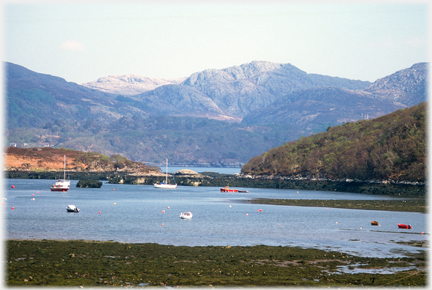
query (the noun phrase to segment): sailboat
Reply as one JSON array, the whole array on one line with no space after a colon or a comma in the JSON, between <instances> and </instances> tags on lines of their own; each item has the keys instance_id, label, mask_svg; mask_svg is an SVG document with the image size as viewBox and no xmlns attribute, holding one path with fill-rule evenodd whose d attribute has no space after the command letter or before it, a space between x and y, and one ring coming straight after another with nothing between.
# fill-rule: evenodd
<instances>
[{"instance_id":1,"label":"sailboat","mask_svg":"<svg viewBox=\"0 0 432 290\"><path fill-rule=\"evenodd\" d=\"M166 159L166 181L158 184L154 184L155 188L174 189L178 188L177 187L177 184L168 184L168 159Z\"/></svg>"},{"instance_id":2,"label":"sailboat","mask_svg":"<svg viewBox=\"0 0 432 290\"><path fill-rule=\"evenodd\" d=\"M51 186L51 191L63 191L63 192L68 190L70 186L70 180L66 180L65 172L66 164L66 157L64 154L64 178L62 181L61 179L56 182L56 183Z\"/></svg>"}]
</instances>

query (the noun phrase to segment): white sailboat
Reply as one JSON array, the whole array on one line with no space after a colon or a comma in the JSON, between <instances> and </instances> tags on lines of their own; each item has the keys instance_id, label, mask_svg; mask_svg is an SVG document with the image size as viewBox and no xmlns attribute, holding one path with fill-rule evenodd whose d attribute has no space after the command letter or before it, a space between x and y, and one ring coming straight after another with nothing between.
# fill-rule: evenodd
<instances>
[{"instance_id":1,"label":"white sailboat","mask_svg":"<svg viewBox=\"0 0 432 290\"><path fill-rule=\"evenodd\" d=\"M51 187L51 191L63 191L63 192L68 190L70 186L70 180L66 180L65 175L66 161L66 157L64 154L64 178L63 180L59 180L54 184Z\"/></svg>"},{"instance_id":2,"label":"white sailboat","mask_svg":"<svg viewBox=\"0 0 432 290\"><path fill-rule=\"evenodd\" d=\"M166 181L158 184L154 184L155 188L171 189L175 189L177 188L177 184L168 184L168 159L166 159Z\"/></svg>"}]
</instances>

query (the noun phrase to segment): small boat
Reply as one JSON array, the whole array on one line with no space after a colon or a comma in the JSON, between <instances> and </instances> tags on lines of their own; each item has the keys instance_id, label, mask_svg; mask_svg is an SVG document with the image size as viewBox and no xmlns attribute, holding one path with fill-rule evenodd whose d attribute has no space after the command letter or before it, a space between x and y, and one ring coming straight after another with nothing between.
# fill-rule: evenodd
<instances>
[{"instance_id":1,"label":"small boat","mask_svg":"<svg viewBox=\"0 0 432 290\"><path fill-rule=\"evenodd\" d=\"M73 212L77 213L81 210L79 209L74 205L68 205L66 208L67 212Z\"/></svg>"},{"instance_id":2,"label":"small boat","mask_svg":"<svg viewBox=\"0 0 432 290\"><path fill-rule=\"evenodd\" d=\"M50 187L51 191L60 191L64 192L68 190L70 186L70 180L66 180L65 175L66 161L66 157L64 154L64 178L63 180L59 180L54 184Z\"/></svg>"},{"instance_id":3,"label":"small boat","mask_svg":"<svg viewBox=\"0 0 432 290\"><path fill-rule=\"evenodd\" d=\"M411 225L399 224L398 222L398 226L399 228L408 229L412 229L412 226Z\"/></svg>"},{"instance_id":4,"label":"small boat","mask_svg":"<svg viewBox=\"0 0 432 290\"><path fill-rule=\"evenodd\" d=\"M236 189L230 189L229 186L225 186L225 188L220 188L220 191L223 192L238 192L238 190Z\"/></svg>"},{"instance_id":5,"label":"small boat","mask_svg":"<svg viewBox=\"0 0 432 290\"><path fill-rule=\"evenodd\" d=\"M238 190L239 193L249 193L249 191L247 190Z\"/></svg>"},{"instance_id":6,"label":"small boat","mask_svg":"<svg viewBox=\"0 0 432 290\"><path fill-rule=\"evenodd\" d=\"M180 216L181 219L191 219L193 215L191 212L183 212L185 213L181 213Z\"/></svg>"},{"instance_id":7,"label":"small boat","mask_svg":"<svg viewBox=\"0 0 432 290\"><path fill-rule=\"evenodd\" d=\"M379 224L379 222L377 221L371 221L371 225L378 226Z\"/></svg>"},{"instance_id":8,"label":"small boat","mask_svg":"<svg viewBox=\"0 0 432 290\"><path fill-rule=\"evenodd\" d=\"M176 189L177 188L177 184L169 184L168 181L168 159L166 159L166 181L158 184L157 183L155 184L154 185L155 188L172 189Z\"/></svg>"}]
</instances>

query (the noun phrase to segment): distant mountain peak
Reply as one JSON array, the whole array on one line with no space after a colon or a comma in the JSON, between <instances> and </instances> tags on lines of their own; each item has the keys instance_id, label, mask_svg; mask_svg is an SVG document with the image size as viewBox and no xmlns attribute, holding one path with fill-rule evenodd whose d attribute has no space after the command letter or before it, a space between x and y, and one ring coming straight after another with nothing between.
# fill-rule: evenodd
<instances>
[{"instance_id":1,"label":"distant mountain peak","mask_svg":"<svg viewBox=\"0 0 432 290\"><path fill-rule=\"evenodd\" d=\"M184 81L185 78L175 79L153 78L138 75L134 74L129 74L125 75L113 76L102 77L92 82L83 83L80 85L93 89L95 89L109 93L115 94L126 95L134 95L153 90L161 86L165 85L178 84Z\"/></svg>"}]
</instances>

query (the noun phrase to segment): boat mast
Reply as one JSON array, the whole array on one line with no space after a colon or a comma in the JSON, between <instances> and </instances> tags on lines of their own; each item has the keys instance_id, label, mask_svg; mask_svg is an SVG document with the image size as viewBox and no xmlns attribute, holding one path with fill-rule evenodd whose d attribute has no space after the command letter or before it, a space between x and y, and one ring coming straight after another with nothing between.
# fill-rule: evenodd
<instances>
[{"instance_id":1,"label":"boat mast","mask_svg":"<svg viewBox=\"0 0 432 290\"><path fill-rule=\"evenodd\" d=\"M66 158L64 154L64 181L65 179L65 170L66 162Z\"/></svg>"},{"instance_id":2,"label":"boat mast","mask_svg":"<svg viewBox=\"0 0 432 290\"><path fill-rule=\"evenodd\" d=\"M166 184L168 184L167 180L168 172L168 159L166 159Z\"/></svg>"}]
</instances>

